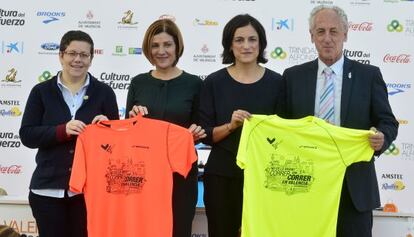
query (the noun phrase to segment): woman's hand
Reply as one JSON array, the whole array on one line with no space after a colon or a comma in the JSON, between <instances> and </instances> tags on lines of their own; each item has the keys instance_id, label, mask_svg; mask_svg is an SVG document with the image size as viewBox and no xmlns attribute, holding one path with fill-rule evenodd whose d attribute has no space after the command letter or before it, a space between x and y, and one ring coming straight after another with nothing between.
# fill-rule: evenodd
<instances>
[{"instance_id":1,"label":"woman's hand","mask_svg":"<svg viewBox=\"0 0 414 237\"><path fill-rule=\"evenodd\" d=\"M66 124L66 134L69 135L78 135L83 131L86 126L86 124L79 120L71 120L67 123Z\"/></svg>"},{"instance_id":2,"label":"woman's hand","mask_svg":"<svg viewBox=\"0 0 414 237\"><path fill-rule=\"evenodd\" d=\"M231 131L235 130L237 128L242 125L245 119L249 119L251 116L252 115L248 112L247 111L238 109L238 110L233 111L230 123L229 122L228 129Z\"/></svg>"},{"instance_id":3,"label":"woman's hand","mask_svg":"<svg viewBox=\"0 0 414 237\"><path fill-rule=\"evenodd\" d=\"M208 135L206 134L204 129L202 129L202 127L195 124L193 124L187 129L192 133L194 141L196 141L200 139L204 138Z\"/></svg>"},{"instance_id":4,"label":"woman's hand","mask_svg":"<svg viewBox=\"0 0 414 237\"><path fill-rule=\"evenodd\" d=\"M96 116L95 116L91 123L94 124L99 122L100 121L105 121L110 120L104 115L98 115Z\"/></svg>"},{"instance_id":5,"label":"woman's hand","mask_svg":"<svg viewBox=\"0 0 414 237\"><path fill-rule=\"evenodd\" d=\"M146 106L136 105L134 105L131 110L130 112L129 110L129 117L134 117L138 115L138 114L142 114L140 115L144 116L148 114L148 110Z\"/></svg>"}]
</instances>

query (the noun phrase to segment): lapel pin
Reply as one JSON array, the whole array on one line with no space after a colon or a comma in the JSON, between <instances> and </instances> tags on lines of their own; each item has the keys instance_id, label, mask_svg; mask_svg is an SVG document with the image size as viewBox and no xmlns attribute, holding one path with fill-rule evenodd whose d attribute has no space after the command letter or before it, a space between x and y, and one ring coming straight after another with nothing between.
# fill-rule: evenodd
<instances>
[{"instance_id":1,"label":"lapel pin","mask_svg":"<svg viewBox=\"0 0 414 237\"><path fill-rule=\"evenodd\" d=\"M352 77L352 73L350 71L348 74L348 78L351 79Z\"/></svg>"},{"instance_id":2,"label":"lapel pin","mask_svg":"<svg viewBox=\"0 0 414 237\"><path fill-rule=\"evenodd\" d=\"M87 96L86 94L83 98L83 100L88 100L89 98L88 94Z\"/></svg>"}]
</instances>

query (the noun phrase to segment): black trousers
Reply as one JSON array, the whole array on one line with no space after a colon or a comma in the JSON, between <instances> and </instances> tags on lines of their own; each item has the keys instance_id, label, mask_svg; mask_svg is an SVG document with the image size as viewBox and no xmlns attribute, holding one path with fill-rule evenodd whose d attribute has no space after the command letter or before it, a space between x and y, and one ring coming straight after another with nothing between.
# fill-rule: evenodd
<instances>
[{"instance_id":1,"label":"black trousers","mask_svg":"<svg viewBox=\"0 0 414 237\"><path fill-rule=\"evenodd\" d=\"M78 195L71 197L57 198L41 196L30 192L29 195L29 201L33 215L37 223L39 233L39 237L87 237L86 207L83 195Z\"/></svg>"},{"instance_id":2,"label":"black trousers","mask_svg":"<svg viewBox=\"0 0 414 237\"><path fill-rule=\"evenodd\" d=\"M197 178L198 174L197 162L195 162L186 178L176 173L173 174L173 237L191 237L192 231L192 223L195 213L196 206L197 202L198 188L198 182Z\"/></svg>"},{"instance_id":3,"label":"black trousers","mask_svg":"<svg viewBox=\"0 0 414 237\"><path fill-rule=\"evenodd\" d=\"M345 179L343 184L338 215L337 232L337 237L372 237L373 216L372 211L368 211L362 212L358 211L355 207L350 196Z\"/></svg>"},{"instance_id":4,"label":"black trousers","mask_svg":"<svg viewBox=\"0 0 414 237\"><path fill-rule=\"evenodd\" d=\"M209 237L235 237L239 236L239 231L241 226L243 194L243 177L228 177L209 174L204 174L204 200L208 224L208 233Z\"/></svg>"}]
</instances>

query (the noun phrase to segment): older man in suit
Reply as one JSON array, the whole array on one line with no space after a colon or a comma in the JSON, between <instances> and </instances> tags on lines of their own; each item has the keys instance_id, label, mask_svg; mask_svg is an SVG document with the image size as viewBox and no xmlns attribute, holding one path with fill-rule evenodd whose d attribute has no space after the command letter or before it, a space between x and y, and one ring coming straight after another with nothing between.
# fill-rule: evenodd
<instances>
[{"instance_id":1,"label":"older man in suit","mask_svg":"<svg viewBox=\"0 0 414 237\"><path fill-rule=\"evenodd\" d=\"M347 41L348 21L345 12L337 6L317 6L312 10L309 21L311 39L318 52L318 59L286 69L283 76L286 96L285 113L285 118L299 118L310 115L321 117L338 126L359 129L372 129L377 132L369 137L369 141L377 156L384 152L396 137L398 130L398 124L392 112L388 99L386 86L378 67L365 65L347 58L343 56L343 44ZM338 217L337 230L337 237L372 237L372 210L380 205L378 186L373 158L370 162L361 162L353 164L347 168L343 184Z\"/></svg>"}]
</instances>

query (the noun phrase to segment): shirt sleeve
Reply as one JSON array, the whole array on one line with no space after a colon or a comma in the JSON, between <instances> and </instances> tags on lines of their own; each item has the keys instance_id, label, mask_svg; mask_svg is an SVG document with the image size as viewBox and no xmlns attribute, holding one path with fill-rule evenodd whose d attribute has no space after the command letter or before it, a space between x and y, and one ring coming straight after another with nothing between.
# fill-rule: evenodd
<instances>
[{"instance_id":1,"label":"shirt sleeve","mask_svg":"<svg viewBox=\"0 0 414 237\"><path fill-rule=\"evenodd\" d=\"M347 166L351 165L353 163L363 161L370 161L373 155L374 151L371 147L368 138L369 134L373 134L373 131L365 130L353 129L340 127L336 127L332 126L334 131L331 135L332 135L334 139L342 158L344 162Z\"/></svg>"},{"instance_id":2,"label":"shirt sleeve","mask_svg":"<svg viewBox=\"0 0 414 237\"><path fill-rule=\"evenodd\" d=\"M194 143L192 135L188 130L182 127L172 124L168 124L167 141L167 149L168 159L172 168L172 172L177 172L185 177L186 177L191 168L192 164L197 160L197 156L196 156Z\"/></svg>"},{"instance_id":3,"label":"shirt sleeve","mask_svg":"<svg viewBox=\"0 0 414 237\"><path fill-rule=\"evenodd\" d=\"M251 123L249 120L245 120L243 124L241 136L238 150L237 155L236 162L238 166L242 169L245 169L247 165L247 150L249 138L249 136L251 129Z\"/></svg>"},{"instance_id":4,"label":"shirt sleeve","mask_svg":"<svg viewBox=\"0 0 414 237\"><path fill-rule=\"evenodd\" d=\"M70 191L77 193L82 193L85 185L86 179L86 162L85 158L86 156L84 148L83 139L84 139L83 134L80 134L77 139L76 146L72 168L72 171L70 179L69 186Z\"/></svg>"},{"instance_id":5,"label":"shirt sleeve","mask_svg":"<svg viewBox=\"0 0 414 237\"><path fill-rule=\"evenodd\" d=\"M203 86L202 87L200 96L199 115L199 120L200 124L205 130L207 136L201 141L206 144L211 145L213 144L212 134L213 136L213 130L216 125L216 110L214 100L215 96L214 94L212 76L209 75L203 82Z\"/></svg>"}]
</instances>

